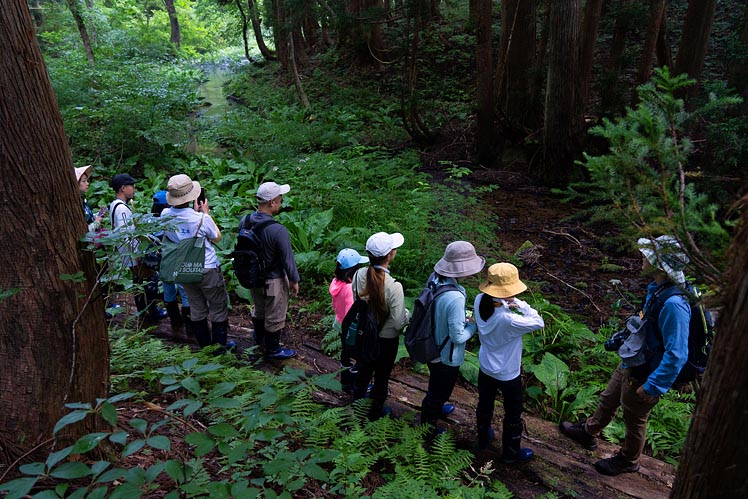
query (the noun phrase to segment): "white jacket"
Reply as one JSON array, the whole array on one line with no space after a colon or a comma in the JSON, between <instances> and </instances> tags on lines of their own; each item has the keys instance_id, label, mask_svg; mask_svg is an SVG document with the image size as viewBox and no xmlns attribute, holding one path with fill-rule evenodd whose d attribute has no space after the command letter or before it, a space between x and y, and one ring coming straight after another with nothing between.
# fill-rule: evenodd
<instances>
[{"instance_id":1,"label":"white jacket","mask_svg":"<svg viewBox=\"0 0 748 499\"><path fill-rule=\"evenodd\" d=\"M505 301L501 300L502 306L494 308L493 314L485 322L479 315L479 304L483 294L479 294L474 301L475 318L478 329L481 346L478 354L481 371L494 378L501 381L509 381L520 375L522 355L522 336L526 334L544 327L544 321L537 311L518 298L514 298L514 302L517 306L517 312L510 309Z\"/></svg>"}]
</instances>

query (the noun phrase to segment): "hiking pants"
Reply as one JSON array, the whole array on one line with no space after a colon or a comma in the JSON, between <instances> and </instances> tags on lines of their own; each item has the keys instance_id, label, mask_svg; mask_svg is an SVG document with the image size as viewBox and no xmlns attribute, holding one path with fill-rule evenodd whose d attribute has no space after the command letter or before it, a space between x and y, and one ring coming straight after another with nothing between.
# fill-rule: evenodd
<instances>
[{"instance_id":1,"label":"hiking pants","mask_svg":"<svg viewBox=\"0 0 748 499\"><path fill-rule=\"evenodd\" d=\"M635 379L630 376L630 371L619 365L614 372L606 388L601 395L599 405L594 415L587 419L586 430L591 434L598 436L603 428L611 422L615 415L619 406L623 408L623 417L626 429L625 438L620 450L620 454L631 463L638 463L646 441L646 431L648 417L652 409L658 403L645 400L638 396L636 391L644 382Z\"/></svg>"},{"instance_id":2,"label":"hiking pants","mask_svg":"<svg viewBox=\"0 0 748 499\"><path fill-rule=\"evenodd\" d=\"M285 326L287 312L289 300L289 282L287 277L279 278L267 279L265 288L250 289L254 305L253 318L263 321L266 333L279 333Z\"/></svg>"},{"instance_id":3,"label":"hiking pants","mask_svg":"<svg viewBox=\"0 0 748 499\"><path fill-rule=\"evenodd\" d=\"M377 409L381 410L388 395L388 384L398 351L399 343L399 338L380 338L380 352L377 358L372 361L365 361L359 360L356 364L358 371L355 382L354 393L354 399L364 398L373 374L374 378L374 384L368 398L372 399L374 407L373 412Z\"/></svg>"},{"instance_id":4,"label":"hiking pants","mask_svg":"<svg viewBox=\"0 0 748 499\"><path fill-rule=\"evenodd\" d=\"M521 423L521 417L523 410L523 390L521 376L508 381L501 381L486 374L482 371L479 371L478 384L478 391L479 397L476 412L476 421L478 428L490 428L493 417L494 407L495 402L498 391L501 391L504 402L504 425L515 425Z\"/></svg>"},{"instance_id":5,"label":"hiking pants","mask_svg":"<svg viewBox=\"0 0 748 499\"><path fill-rule=\"evenodd\" d=\"M431 424L436 426L437 420L441 414L442 407L449 399L451 395L458 377L460 368L457 366L448 366L441 362L429 362L427 365L430 373L428 386L428 390L421 406L421 424Z\"/></svg>"},{"instance_id":6,"label":"hiking pants","mask_svg":"<svg viewBox=\"0 0 748 499\"><path fill-rule=\"evenodd\" d=\"M204 270L202 281L198 283L183 284L185 290L187 294L191 310L191 319L196 322L211 317L212 322L220 323L228 321L228 296L223 275L220 268L213 268Z\"/></svg>"}]
</instances>

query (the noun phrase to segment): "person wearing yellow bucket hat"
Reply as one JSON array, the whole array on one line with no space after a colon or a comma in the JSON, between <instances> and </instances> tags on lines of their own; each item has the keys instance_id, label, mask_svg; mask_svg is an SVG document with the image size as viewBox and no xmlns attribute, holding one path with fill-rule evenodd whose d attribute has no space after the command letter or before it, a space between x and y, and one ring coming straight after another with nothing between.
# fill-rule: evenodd
<instances>
[{"instance_id":1,"label":"person wearing yellow bucket hat","mask_svg":"<svg viewBox=\"0 0 748 499\"><path fill-rule=\"evenodd\" d=\"M527 286L520 280L517 268L510 263L495 263L489 267L487 280L478 287L483 292L475 298L476 321L481 345L478 356L480 365L478 384L479 399L476 414L479 450L488 449L492 432L491 424L496 396L501 390L505 411L502 435L502 460L506 465L529 461L534 455L533 451L520 446L523 426L521 418L523 410L523 391L521 377L522 335L544 328L544 321L537 311L515 296L527 290Z\"/></svg>"}]
</instances>

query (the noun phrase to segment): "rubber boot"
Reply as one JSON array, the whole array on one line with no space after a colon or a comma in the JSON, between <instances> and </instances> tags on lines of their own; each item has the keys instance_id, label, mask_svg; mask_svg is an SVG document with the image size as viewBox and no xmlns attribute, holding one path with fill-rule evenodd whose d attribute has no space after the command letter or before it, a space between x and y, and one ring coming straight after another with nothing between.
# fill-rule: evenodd
<instances>
[{"instance_id":1,"label":"rubber boot","mask_svg":"<svg viewBox=\"0 0 748 499\"><path fill-rule=\"evenodd\" d=\"M505 464L511 464L527 462L533 458L534 452L527 448L520 448L521 436L523 429L523 425L521 421L516 423L508 423L505 421L503 426L502 445L502 462Z\"/></svg>"},{"instance_id":2,"label":"rubber boot","mask_svg":"<svg viewBox=\"0 0 748 499\"><path fill-rule=\"evenodd\" d=\"M181 310L181 314L184 325L185 330L185 334L188 340L193 341L195 336L193 325L191 319L190 306L182 306Z\"/></svg>"},{"instance_id":3,"label":"rubber boot","mask_svg":"<svg viewBox=\"0 0 748 499\"><path fill-rule=\"evenodd\" d=\"M478 446L479 450L485 450L489 448L490 443L492 439L491 434L491 427L484 425L479 425L477 430L478 436Z\"/></svg>"},{"instance_id":4,"label":"rubber boot","mask_svg":"<svg viewBox=\"0 0 748 499\"><path fill-rule=\"evenodd\" d=\"M156 280L152 279L147 282L144 287L144 296L147 301L147 309L148 317L153 320L160 320L169 316L167 311L157 305L157 300L161 299L158 290L158 281L156 275Z\"/></svg>"},{"instance_id":5,"label":"rubber boot","mask_svg":"<svg viewBox=\"0 0 748 499\"><path fill-rule=\"evenodd\" d=\"M184 323L183 319L180 313L178 304L175 300L174 302L165 302L165 307L169 317L172 329L175 334L175 336L180 329L181 331L181 327Z\"/></svg>"},{"instance_id":6,"label":"rubber boot","mask_svg":"<svg viewBox=\"0 0 748 499\"><path fill-rule=\"evenodd\" d=\"M224 353L236 347L236 343L233 341L228 341L229 324L228 321L229 320L221 322L213 322L212 325L213 342L220 344L223 348L217 351L219 353Z\"/></svg>"},{"instance_id":7,"label":"rubber boot","mask_svg":"<svg viewBox=\"0 0 748 499\"><path fill-rule=\"evenodd\" d=\"M213 343L208 323L208 319L207 318L196 321L192 321L193 328L197 341L198 345L202 348L209 346Z\"/></svg>"},{"instance_id":8,"label":"rubber boot","mask_svg":"<svg viewBox=\"0 0 748 499\"><path fill-rule=\"evenodd\" d=\"M265 337L265 360L286 360L296 356L297 352L291 349L280 347L280 340L281 330L272 332L266 330L264 331Z\"/></svg>"}]
</instances>

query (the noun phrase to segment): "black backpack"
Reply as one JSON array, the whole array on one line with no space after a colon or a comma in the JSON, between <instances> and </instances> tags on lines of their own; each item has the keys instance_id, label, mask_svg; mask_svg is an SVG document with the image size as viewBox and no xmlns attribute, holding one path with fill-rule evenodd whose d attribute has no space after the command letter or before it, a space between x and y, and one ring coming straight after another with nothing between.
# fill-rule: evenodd
<instances>
[{"instance_id":1,"label":"black backpack","mask_svg":"<svg viewBox=\"0 0 748 499\"><path fill-rule=\"evenodd\" d=\"M341 328L342 359L351 357L359 361L371 362L379 356L380 348L379 335L380 327L374 312L367 301L361 298L354 292L355 300L342 321Z\"/></svg>"},{"instance_id":2,"label":"black backpack","mask_svg":"<svg viewBox=\"0 0 748 499\"><path fill-rule=\"evenodd\" d=\"M429 278L426 285L415 302L412 317L405 333L405 345L412 360L416 362L426 363L438 358L449 340L448 335L441 344L437 345L434 336L434 315L435 311L434 302L437 297L443 293L449 291L460 290L455 284L445 284L437 288L433 273Z\"/></svg>"},{"instance_id":3,"label":"black backpack","mask_svg":"<svg viewBox=\"0 0 748 499\"><path fill-rule=\"evenodd\" d=\"M229 255L233 260L233 268L236 276L243 287L250 289L263 288L265 284L267 269L270 262L266 262L262 256L262 244L260 238L260 234L265 227L278 222L273 219L247 225L247 215L240 221L235 250Z\"/></svg>"},{"instance_id":4,"label":"black backpack","mask_svg":"<svg viewBox=\"0 0 748 499\"><path fill-rule=\"evenodd\" d=\"M691 316L689 324L688 351L688 357L674 384L684 384L692 382L702 375L706 367L714 336L714 324L709 310L705 309L699 299L700 295L698 291L690 286L687 290L675 285L667 288L657 296L656 301L647 312L656 325L664 303L669 297L677 295L683 296L688 300L691 310ZM663 344L662 334L659 327L654 327L659 343Z\"/></svg>"}]
</instances>

